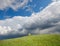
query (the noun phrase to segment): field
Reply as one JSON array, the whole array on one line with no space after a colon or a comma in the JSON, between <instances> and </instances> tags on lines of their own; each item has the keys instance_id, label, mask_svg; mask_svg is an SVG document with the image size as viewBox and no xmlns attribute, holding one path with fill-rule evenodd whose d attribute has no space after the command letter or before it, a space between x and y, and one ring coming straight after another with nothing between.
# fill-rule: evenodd
<instances>
[{"instance_id":1,"label":"field","mask_svg":"<svg viewBox=\"0 0 60 46\"><path fill-rule=\"evenodd\" d=\"M60 46L60 34L46 34L44 35L32 35L19 38L8 39L4 40L0 40L0 46Z\"/></svg>"}]
</instances>

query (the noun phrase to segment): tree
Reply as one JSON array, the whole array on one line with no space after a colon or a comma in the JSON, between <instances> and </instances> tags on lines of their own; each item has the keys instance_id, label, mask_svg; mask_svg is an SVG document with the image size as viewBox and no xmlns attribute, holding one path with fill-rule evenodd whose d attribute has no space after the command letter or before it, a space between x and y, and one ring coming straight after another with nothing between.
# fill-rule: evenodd
<instances>
[{"instance_id":1,"label":"tree","mask_svg":"<svg viewBox=\"0 0 60 46\"><path fill-rule=\"evenodd\" d=\"M29 33L28 36L31 36L31 33Z\"/></svg>"}]
</instances>

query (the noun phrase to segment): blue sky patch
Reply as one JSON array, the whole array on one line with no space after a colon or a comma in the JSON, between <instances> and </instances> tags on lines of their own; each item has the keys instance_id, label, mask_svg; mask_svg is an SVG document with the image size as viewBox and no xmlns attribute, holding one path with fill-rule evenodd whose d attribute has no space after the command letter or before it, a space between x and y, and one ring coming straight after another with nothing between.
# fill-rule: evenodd
<instances>
[{"instance_id":1,"label":"blue sky patch","mask_svg":"<svg viewBox=\"0 0 60 46\"><path fill-rule=\"evenodd\" d=\"M30 16L33 12L37 13L42 10L49 4L53 1L49 0L32 0L32 2L29 1L27 5L24 7L20 8L17 10L16 11L11 8L8 8L2 11L1 9L0 11L0 19L4 19L9 18L16 16Z\"/></svg>"}]
</instances>

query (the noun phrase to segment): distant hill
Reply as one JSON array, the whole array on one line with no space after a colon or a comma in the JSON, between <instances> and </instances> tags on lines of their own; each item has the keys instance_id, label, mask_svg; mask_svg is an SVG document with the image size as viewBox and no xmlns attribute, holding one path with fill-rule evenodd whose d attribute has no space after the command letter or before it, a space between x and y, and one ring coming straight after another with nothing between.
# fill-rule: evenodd
<instances>
[{"instance_id":1,"label":"distant hill","mask_svg":"<svg viewBox=\"0 0 60 46\"><path fill-rule=\"evenodd\" d=\"M42 34L44 35L33 35L27 36L20 38L16 38L3 40L0 40L0 46L60 46L60 34L44 34L46 35Z\"/></svg>"}]
</instances>

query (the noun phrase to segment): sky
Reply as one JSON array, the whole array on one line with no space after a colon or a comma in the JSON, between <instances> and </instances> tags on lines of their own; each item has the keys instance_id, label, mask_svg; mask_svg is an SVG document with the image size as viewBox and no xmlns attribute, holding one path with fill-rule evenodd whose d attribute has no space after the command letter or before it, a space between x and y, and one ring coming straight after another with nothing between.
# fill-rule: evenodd
<instances>
[{"instance_id":1,"label":"sky","mask_svg":"<svg viewBox=\"0 0 60 46\"><path fill-rule=\"evenodd\" d=\"M0 39L10 38L15 37L28 35L30 32L33 36L33 34L49 34L54 33L59 34L60 32L60 27L59 29L60 25L60 0L0 0Z\"/></svg>"},{"instance_id":2,"label":"sky","mask_svg":"<svg viewBox=\"0 0 60 46\"><path fill-rule=\"evenodd\" d=\"M10 6L4 6L4 4L1 3L0 5L2 7L0 8L0 19L6 19L6 18L11 18L15 16L31 16L33 12L38 13L39 11L43 10L45 7L48 6L48 4L50 4L52 2L51 0L25 0L26 1L26 3L24 3L24 0L17 0L13 2L12 0L12 4L9 4ZM20 2L22 3L24 3L23 5L26 5L21 7L19 6ZM4 2L7 5L8 4L8 1L10 1L10 0L7 1L7 0L4 2L4 0L1 1ZM15 5L15 2L16 2L16 5ZM19 3L19 4L17 4L17 3ZM18 1L20 1L18 2ZM12 5L12 6L11 6ZM17 6L18 5L18 6ZM7 8L6 8L7 7Z\"/></svg>"}]
</instances>

